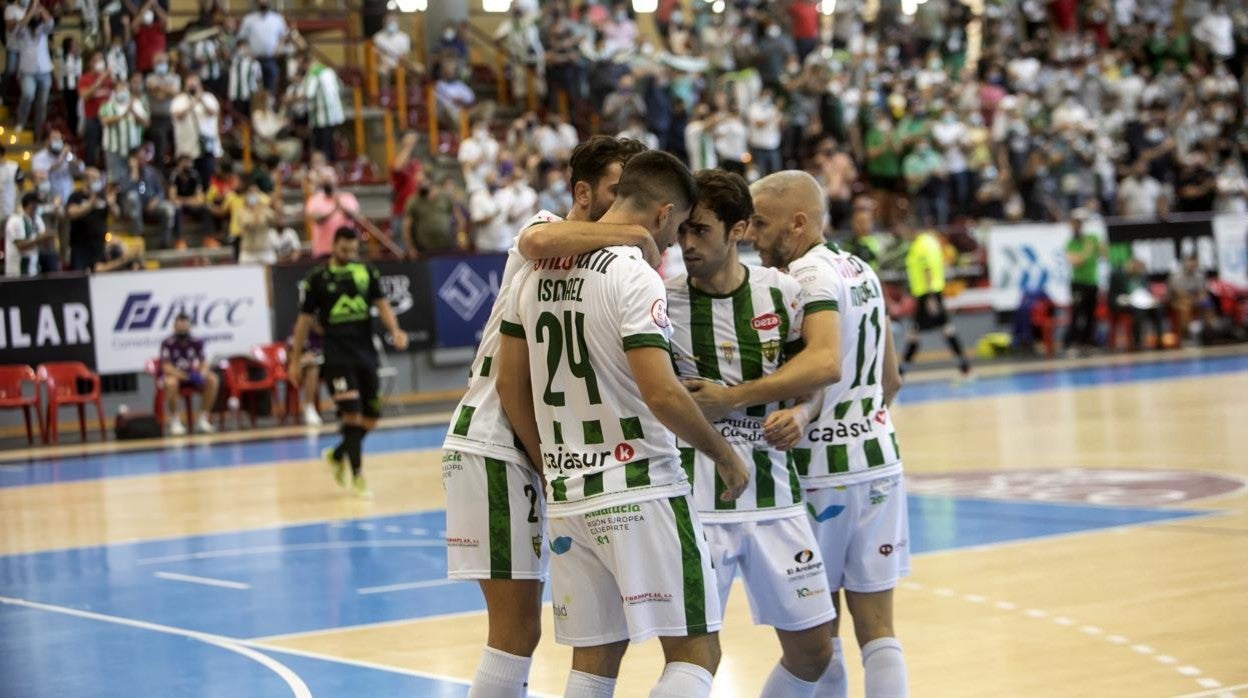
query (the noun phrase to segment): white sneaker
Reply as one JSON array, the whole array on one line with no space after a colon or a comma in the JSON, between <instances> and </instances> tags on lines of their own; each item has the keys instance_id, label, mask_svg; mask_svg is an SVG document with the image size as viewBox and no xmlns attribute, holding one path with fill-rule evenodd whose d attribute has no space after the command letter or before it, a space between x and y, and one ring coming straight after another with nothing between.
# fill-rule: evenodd
<instances>
[{"instance_id":1,"label":"white sneaker","mask_svg":"<svg viewBox=\"0 0 1248 698\"><path fill-rule=\"evenodd\" d=\"M304 423L308 426L321 426L324 422L314 406L309 404L304 409Z\"/></svg>"},{"instance_id":2,"label":"white sneaker","mask_svg":"<svg viewBox=\"0 0 1248 698\"><path fill-rule=\"evenodd\" d=\"M207 416L203 415L199 420L196 427L198 432L206 434L210 434L215 433L216 430Z\"/></svg>"},{"instance_id":3,"label":"white sneaker","mask_svg":"<svg viewBox=\"0 0 1248 698\"><path fill-rule=\"evenodd\" d=\"M187 434L187 429L180 418L174 417L168 421L168 434L172 436L183 436Z\"/></svg>"}]
</instances>

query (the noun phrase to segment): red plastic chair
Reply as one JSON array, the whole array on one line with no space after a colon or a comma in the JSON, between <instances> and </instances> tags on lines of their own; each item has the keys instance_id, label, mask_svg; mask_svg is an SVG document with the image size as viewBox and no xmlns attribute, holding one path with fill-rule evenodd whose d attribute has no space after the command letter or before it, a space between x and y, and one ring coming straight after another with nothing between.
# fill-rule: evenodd
<instances>
[{"instance_id":1,"label":"red plastic chair","mask_svg":"<svg viewBox=\"0 0 1248 698\"><path fill-rule=\"evenodd\" d=\"M263 393L275 394L276 388L276 381L274 373L264 366L263 362L257 362L250 358L235 356L221 362L220 366L224 369L225 379L224 389L232 404L241 405L242 397L248 394ZM265 368L265 377L258 379L252 379L248 377L248 369L258 364ZM254 407L248 411L252 427L256 424L256 413ZM235 411L236 427L241 427L240 410ZM224 422L223 414L220 423Z\"/></svg>"},{"instance_id":2,"label":"red plastic chair","mask_svg":"<svg viewBox=\"0 0 1248 698\"><path fill-rule=\"evenodd\" d=\"M274 386L271 393L273 404L279 405L277 385L283 386L285 399L280 403L282 407L279 416L279 422L284 425L287 418L293 415L298 420L299 390L289 379L286 368L288 357L286 345L282 343L273 343L254 346L252 350L253 358L258 362L264 365L266 369L273 378Z\"/></svg>"},{"instance_id":3,"label":"red plastic chair","mask_svg":"<svg viewBox=\"0 0 1248 698\"><path fill-rule=\"evenodd\" d=\"M30 416L32 406L39 426L40 442L46 441L39 380L34 370L26 365L2 365L0 369L0 409L22 409L27 436L29 444L34 444ZM33 386L33 396L28 397L23 394L23 386L26 382Z\"/></svg>"},{"instance_id":4,"label":"red plastic chair","mask_svg":"<svg viewBox=\"0 0 1248 698\"><path fill-rule=\"evenodd\" d=\"M37 366L37 379L46 386L47 393L45 442L57 443L59 435L59 409L66 405L76 405L78 409L80 432L82 440L86 441L85 405L92 404L96 406L102 440L106 438L106 428L100 394L100 377L80 362L50 362ZM85 393L79 393L78 384L80 380L88 381L92 387Z\"/></svg>"},{"instance_id":5,"label":"red plastic chair","mask_svg":"<svg viewBox=\"0 0 1248 698\"><path fill-rule=\"evenodd\" d=\"M145 364L145 372L152 376L154 382L155 392L153 411L155 418L163 429L166 420L165 409L166 401L164 377L161 359L149 359ZM180 388L179 392L184 401L184 409L188 419L193 413L193 404L192 399L197 391L192 387L186 386Z\"/></svg>"}]
</instances>

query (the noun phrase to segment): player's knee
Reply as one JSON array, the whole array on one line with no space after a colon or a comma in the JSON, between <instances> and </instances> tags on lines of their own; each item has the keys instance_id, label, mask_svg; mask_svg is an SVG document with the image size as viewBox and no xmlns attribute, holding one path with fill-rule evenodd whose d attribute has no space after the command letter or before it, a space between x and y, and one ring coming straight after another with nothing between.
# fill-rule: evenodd
<instances>
[{"instance_id":1,"label":"player's knee","mask_svg":"<svg viewBox=\"0 0 1248 698\"><path fill-rule=\"evenodd\" d=\"M170 376L165 376L162 381L165 390L167 394L171 399L180 387L180 383L177 378Z\"/></svg>"},{"instance_id":2,"label":"player's knee","mask_svg":"<svg viewBox=\"0 0 1248 698\"><path fill-rule=\"evenodd\" d=\"M215 390L219 384L219 380L215 374L215 373L210 372L203 375L203 383L205 387Z\"/></svg>"},{"instance_id":3,"label":"player's knee","mask_svg":"<svg viewBox=\"0 0 1248 698\"><path fill-rule=\"evenodd\" d=\"M860 646L880 638L895 637L895 632L891 619L883 618L869 618L855 619L855 633Z\"/></svg>"},{"instance_id":4,"label":"player's knee","mask_svg":"<svg viewBox=\"0 0 1248 698\"><path fill-rule=\"evenodd\" d=\"M799 632L780 632L783 655L783 663L787 670L799 679L812 682L817 680L825 671L833 656L831 624L823 624L813 628Z\"/></svg>"}]
</instances>

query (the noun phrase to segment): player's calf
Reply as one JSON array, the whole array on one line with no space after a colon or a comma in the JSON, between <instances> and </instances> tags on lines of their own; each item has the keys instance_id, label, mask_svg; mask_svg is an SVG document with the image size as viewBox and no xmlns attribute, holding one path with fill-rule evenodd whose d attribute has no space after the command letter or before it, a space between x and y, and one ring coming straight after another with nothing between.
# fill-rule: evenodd
<instances>
[{"instance_id":1,"label":"player's calf","mask_svg":"<svg viewBox=\"0 0 1248 698\"><path fill-rule=\"evenodd\" d=\"M710 693L713 676L721 659L721 650L717 632L681 637L660 637L666 663L663 673L650 694L650 698L706 698Z\"/></svg>"},{"instance_id":2,"label":"player's calf","mask_svg":"<svg viewBox=\"0 0 1248 698\"><path fill-rule=\"evenodd\" d=\"M884 591L869 593L845 591L847 606L854 621L855 631L862 653L865 678L865 697L870 698L903 698L908 695L908 682L906 665L900 642L896 639L893 624L893 590L889 589Z\"/></svg>"}]
</instances>

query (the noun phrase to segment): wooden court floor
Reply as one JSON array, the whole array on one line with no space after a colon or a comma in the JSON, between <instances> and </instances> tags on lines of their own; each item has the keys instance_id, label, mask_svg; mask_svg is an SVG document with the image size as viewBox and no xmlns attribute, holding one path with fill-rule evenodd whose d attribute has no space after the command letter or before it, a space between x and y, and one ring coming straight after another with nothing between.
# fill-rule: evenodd
<instances>
[{"instance_id":1,"label":"wooden court floor","mask_svg":"<svg viewBox=\"0 0 1248 698\"><path fill-rule=\"evenodd\" d=\"M912 537L930 542L912 558L912 574L897 591L897 623L915 696L1248 696L1248 490L1240 489L1248 473L1248 356L1234 351L1229 358L1192 358L1176 366L1222 361L1214 370L1142 372L1125 365L1070 382L1059 372L1041 374L1019 390L916 383L914 402L904 392L894 416L907 472L923 515L911 519ZM375 497L371 502L345 498L314 459L281 457L222 446L221 465L163 470L6 486L0 478L0 599L41 600L37 564L52 565L68 549L105 550L113 570L125 565L120 546L178 545L177 551L200 550L200 537L314 524L378 526L406 515L434 516L443 507L438 451L429 445L408 449L399 444L365 456ZM252 649L282 659L282 651L431 679L422 695L463 695L485 634L485 618L470 589L445 589L437 583L439 549L429 548L424 569L407 570L425 582L368 597L373 621L354 623L349 613L295 632L271 632L263 614L276 612L270 603L239 601L252 614L236 634ZM727 609L716 697L755 696L779 654L770 630L753 626L739 586ZM540 694L560 695L571 652L555 645L548 616L530 687ZM662 666L658 643L630 648L617 696L645 696ZM311 607L335 607L337 593L310 575L279 594L310 594ZM69 588L52 606L99 611L101 605ZM13 457L0 465L0 477L52 466ZM861 671L851 633L847 640L852 695L861 695ZM171 462L205 447L199 439L167 454ZM246 592L209 589L203 593L260 594L261 569ZM0 656L16 638L0 618ZM102 639L84 636L77 652L93 653ZM112 695L75 691L72 681L51 695ZM110 677L93 675L80 685L107 686ZM1140 517L1127 525L1113 523L1127 509ZM172 619L189 618L187 609L163 609ZM371 549L379 564L398 551ZM4 664L0 659L0 697L7 694ZM362 695L324 689L307 695ZM230 458L260 459L237 468ZM26 685L40 685L38 676L25 675ZM43 672L37 664L12 671ZM47 561L26 563L49 550Z\"/></svg>"}]
</instances>

